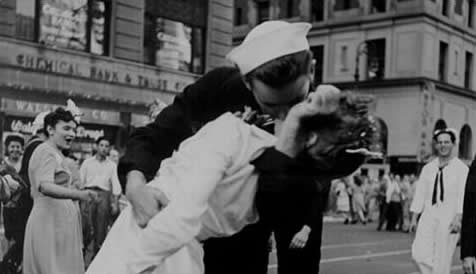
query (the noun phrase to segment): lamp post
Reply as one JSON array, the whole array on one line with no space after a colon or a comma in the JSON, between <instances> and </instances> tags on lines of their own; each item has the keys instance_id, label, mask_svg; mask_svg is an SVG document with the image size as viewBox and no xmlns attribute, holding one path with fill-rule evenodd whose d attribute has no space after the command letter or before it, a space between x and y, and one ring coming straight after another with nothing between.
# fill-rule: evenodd
<instances>
[{"instance_id":1,"label":"lamp post","mask_svg":"<svg viewBox=\"0 0 476 274\"><path fill-rule=\"evenodd\" d=\"M356 49L356 57L355 70L354 77L356 88L359 81L360 75L359 69L360 67L359 63L361 54L367 54L367 42L365 41L363 41L359 43Z\"/></svg>"}]
</instances>

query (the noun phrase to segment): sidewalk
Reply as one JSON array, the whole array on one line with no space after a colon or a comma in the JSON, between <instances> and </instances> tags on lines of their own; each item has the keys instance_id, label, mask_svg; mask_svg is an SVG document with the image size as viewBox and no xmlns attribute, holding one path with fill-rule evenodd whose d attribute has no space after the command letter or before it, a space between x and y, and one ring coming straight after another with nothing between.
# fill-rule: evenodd
<instances>
[{"instance_id":1,"label":"sidewalk","mask_svg":"<svg viewBox=\"0 0 476 274\"><path fill-rule=\"evenodd\" d=\"M345 218L341 216L328 215L323 217L323 222L326 223L343 223L345 220Z\"/></svg>"}]
</instances>

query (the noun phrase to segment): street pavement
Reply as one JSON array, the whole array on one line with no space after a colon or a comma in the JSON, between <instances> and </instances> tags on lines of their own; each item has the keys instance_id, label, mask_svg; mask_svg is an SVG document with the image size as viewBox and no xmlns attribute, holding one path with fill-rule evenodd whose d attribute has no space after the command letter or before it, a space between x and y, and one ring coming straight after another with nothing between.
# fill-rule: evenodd
<instances>
[{"instance_id":1,"label":"street pavement","mask_svg":"<svg viewBox=\"0 0 476 274\"><path fill-rule=\"evenodd\" d=\"M365 226L360 224L352 225L345 225L341 223L324 223L322 254L320 269L320 274L418 274L416 267L411 259L410 250L413 235L407 233L397 232L376 231L376 224L372 223ZM463 274L459 257L459 247L454 255L451 274ZM275 250L270 255L270 263L268 269L268 274L277 274L277 263Z\"/></svg>"},{"instance_id":2,"label":"street pavement","mask_svg":"<svg viewBox=\"0 0 476 274\"><path fill-rule=\"evenodd\" d=\"M370 223L365 226L360 224L350 225L345 225L341 223L325 223L323 235L322 256L320 266L320 274L343 274L347 273L358 274L418 274L417 269L411 258L411 244L413 235L400 232L396 232L376 231L376 223ZM451 274L463 274L459 258L459 248L458 248L453 259L453 265ZM268 269L268 274L277 274L277 267L276 252L270 253L270 263Z\"/></svg>"}]
</instances>

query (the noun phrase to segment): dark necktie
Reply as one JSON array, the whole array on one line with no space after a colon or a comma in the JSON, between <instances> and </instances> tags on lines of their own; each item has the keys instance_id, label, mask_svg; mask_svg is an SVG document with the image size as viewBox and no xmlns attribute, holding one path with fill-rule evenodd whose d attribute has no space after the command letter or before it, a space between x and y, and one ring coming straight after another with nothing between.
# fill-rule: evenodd
<instances>
[{"instance_id":1,"label":"dark necktie","mask_svg":"<svg viewBox=\"0 0 476 274\"><path fill-rule=\"evenodd\" d=\"M443 176L443 168L446 166L441 166L443 167L439 167L439 169L435 178L434 185L432 200L432 205L436 204L437 202L437 190L438 184L440 187L440 200L442 203L444 199L444 195Z\"/></svg>"}]
</instances>

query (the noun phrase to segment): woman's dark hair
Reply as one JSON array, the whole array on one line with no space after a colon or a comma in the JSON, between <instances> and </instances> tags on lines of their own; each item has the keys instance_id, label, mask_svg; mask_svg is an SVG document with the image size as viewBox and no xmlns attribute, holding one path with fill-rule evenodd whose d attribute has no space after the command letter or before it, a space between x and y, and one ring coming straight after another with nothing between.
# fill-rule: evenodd
<instances>
[{"instance_id":1,"label":"woman's dark hair","mask_svg":"<svg viewBox=\"0 0 476 274\"><path fill-rule=\"evenodd\" d=\"M253 78L259 80L269 86L276 88L280 88L294 81L302 75L308 74L312 63L313 55L310 50L305 50L278 58L270 61L262 65L245 75L245 80L250 83Z\"/></svg>"},{"instance_id":2,"label":"woman's dark hair","mask_svg":"<svg viewBox=\"0 0 476 274\"><path fill-rule=\"evenodd\" d=\"M55 110L55 111L51 112L45 116L44 121L44 126L43 128L45 135L49 137L49 132L48 134L47 128L48 126L55 127L56 125L59 121L68 122L73 121L76 123L74 119L74 117L70 111L68 111L61 107L60 107Z\"/></svg>"},{"instance_id":3,"label":"woman's dark hair","mask_svg":"<svg viewBox=\"0 0 476 274\"><path fill-rule=\"evenodd\" d=\"M363 184L363 178L360 176L354 176L354 184L358 186L362 186Z\"/></svg>"},{"instance_id":4,"label":"woman's dark hair","mask_svg":"<svg viewBox=\"0 0 476 274\"><path fill-rule=\"evenodd\" d=\"M313 132L322 132L326 130L333 132L333 148L326 153L319 161L315 161L316 167L324 177L335 178L345 177L353 173L358 167L364 163L366 156L359 154L347 153L346 149L369 148L376 139L375 134L377 129L375 120L368 113L368 107L373 100L372 96L360 95L347 91L342 93L337 111L332 114L324 115L320 114L302 120L302 126L301 130L303 135Z\"/></svg>"},{"instance_id":5,"label":"woman's dark hair","mask_svg":"<svg viewBox=\"0 0 476 274\"><path fill-rule=\"evenodd\" d=\"M358 147L367 148L373 140L376 129L376 121L369 115L368 111L370 103L373 102L373 97L366 95L361 95L348 91L344 91L340 96L338 110L331 114L319 114L306 118L302 120L302 129L304 133L326 130L336 131L336 136L335 143L338 145L353 146Z\"/></svg>"},{"instance_id":6,"label":"woman's dark hair","mask_svg":"<svg viewBox=\"0 0 476 274\"><path fill-rule=\"evenodd\" d=\"M106 141L110 144L111 144L110 140L103 136L101 137L99 137L96 141L95 143L98 145L99 145L101 141Z\"/></svg>"},{"instance_id":7,"label":"woman's dark hair","mask_svg":"<svg viewBox=\"0 0 476 274\"><path fill-rule=\"evenodd\" d=\"M23 137L18 135L10 135L6 137L5 142L5 146L8 147L11 142L19 142L23 148L25 141Z\"/></svg>"}]
</instances>

